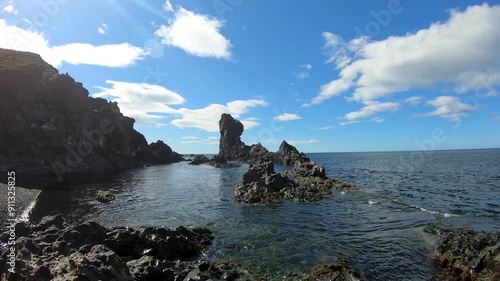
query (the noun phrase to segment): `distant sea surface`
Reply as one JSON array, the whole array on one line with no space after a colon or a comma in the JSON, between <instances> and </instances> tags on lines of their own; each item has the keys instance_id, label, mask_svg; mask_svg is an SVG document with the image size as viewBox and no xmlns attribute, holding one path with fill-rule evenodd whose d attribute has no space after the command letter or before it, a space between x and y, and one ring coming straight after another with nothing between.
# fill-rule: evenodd
<instances>
[{"instance_id":1,"label":"distant sea surface","mask_svg":"<svg viewBox=\"0 0 500 281\"><path fill-rule=\"evenodd\" d=\"M207 226L215 233L216 239L207 254L211 259L236 261L256 272L278 276L285 272L305 273L319 263L343 257L352 260L352 266L360 271L370 280L442 280L429 259L430 250L438 237L429 231L435 227L450 229L469 227L480 230L500 230L500 149L477 150L353 153L327 153L307 154L315 161L326 166L327 176L358 185L359 191L341 193L333 190L331 198L315 203L286 202L260 206L246 206L233 201L232 189L249 166L242 164L234 168L218 169L207 165L191 166L187 162L137 169L118 174L106 182L68 186L63 190L42 191L30 217L35 221L48 214L62 214L74 223L94 220L107 226L120 225L137 226L148 225L174 227L181 225ZM100 204L94 200L97 190L112 190L118 200L112 204ZM282 171L286 167L276 167Z\"/></svg>"}]
</instances>

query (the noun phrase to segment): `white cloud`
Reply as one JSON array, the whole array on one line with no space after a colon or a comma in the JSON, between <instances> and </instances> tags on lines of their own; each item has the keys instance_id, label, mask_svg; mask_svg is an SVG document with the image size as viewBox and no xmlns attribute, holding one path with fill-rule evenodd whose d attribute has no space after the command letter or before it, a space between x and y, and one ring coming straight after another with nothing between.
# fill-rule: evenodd
<instances>
[{"instance_id":1,"label":"white cloud","mask_svg":"<svg viewBox=\"0 0 500 281\"><path fill-rule=\"evenodd\" d=\"M90 44L82 43L74 43L57 46L51 46L43 34L33 30L19 28L19 27L7 24L5 20L0 19L0 48L12 49L14 50L31 52L39 54L46 62L57 68L63 63L76 64L87 64L111 67L125 67L133 64L137 61L143 59L146 53L143 49L133 46L128 43L95 46Z\"/></svg>"},{"instance_id":2,"label":"white cloud","mask_svg":"<svg viewBox=\"0 0 500 281\"><path fill-rule=\"evenodd\" d=\"M202 142L198 141L192 140L190 141L183 141L180 143L185 144L199 144Z\"/></svg>"},{"instance_id":3,"label":"white cloud","mask_svg":"<svg viewBox=\"0 0 500 281\"><path fill-rule=\"evenodd\" d=\"M164 44L174 46L182 49L188 53L194 55L201 57L211 57L229 59L231 56L230 50L231 45L229 40L224 37L220 32L220 30L224 23L217 19L204 15L194 13L181 7L175 13L175 17L169 26L162 25L155 31L155 35L162 38L161 42Z\"/></svg>"},{"instance_id":4,"label":"white cloud","mask_svg":"<svg viewBox=\"0 0 500 281\"><path fill-rule=\"evenodd\" d=\"M172 4L171 5L170 0L167 0L164 5L163 7L165 11L172 12L174 11Z\"/></svg>"},{"instance_id":5,"label":"white cloud","mask_svg":"<svg viewBox=\"0 0 500 281\"><path fill-rule=\"evenodd\" d=\"M196 128L210 132L219 132L218 122L223 112L231 114L234 118L238 118L242 115L248 112L251 107L265 106L269 105L263 100L240 100L229 102L225 105L217 104L211 104L204 108L198 109L192 109L182 108L175 111L175 114L180 115L182 118L174 119L171 123L174 125L181 128L187 127ZM255 121L241 120L246 130L259 125L259 123Z\"/></svg>"},{"instance_id":6,"label":"white cloud","mask_svg":"<svg viewBox=\"0 0 500 281\"><path fill-rule=\"evenodd\" d=\"M413 106L416 106L420 104L423 97L421 96L413 96L408 98L404 101L407 103L409 103Z\"/></svg>"},{"instance_id":7,"label":"white cloud","mask_svg":"<svg viewBox=\"0 0 500 281\"><path fill-rule=\"evenodd\" d=\"M97 28L99 29L97 29L99 34L106 34L108 29L108 28L107 24L103 23Z\"/></svg>"},{"instance_id":8,"label":"white cloud","mask_svg":"<svg viewBox=\"0 0 500 281\"><path fill-rule=\"evenodd\" d=\"M309 140L304 140L292 141L288 141L289 144L293 145L308 144L320 142L316 139L311 139Z\"/></svg>"},{"instance_id":9,"label":"white cloud","mask_svg":"<svg viewBox=\"0 0 500 281\"><path fill-rule=\"evenodd\" d=\"M15 15L19 14L18 13L18 11L17 11L12 3L13 2L9 2L9 4L2 9L4 12L11 13Z\"/></svg>"},{"instance_id":10,"label":"white cloud","mask_svg":"<svg viewBox=\"0 0 500 281\"><path fill-rule=\"evenodd\" d=\"M436 98L427 102L429 104L436 108L434 111L423 114L414 115L415 117L438 116L445 119L455 122L459 121L468 114L477 110L477 108L473 106L461 103L458 97L450 96L440 96Z\"/></svg>"},{"instance_id":11,"label":"white cloud","mask_svg":"<svg viewBox=\"0 0 500 281\"><path fill-rule=\"evenodd\" d=\"M299 66L308 70L311 70L312 69L312 65L310 64L306 64Z\"/></svg>"},{"instance_id":12,"label":"white cloud","mask_svg":"<svg viewBox=\"0 0 500 281\"><path fill-rule=\"evenodd\" d=\"M278 115L272 118L275 120L280 121L289 121L303 119L299 115L290 113L283 113L285 114Z\"/></svg>"},{"instance_id":13,"label":"white cloud","mask_svg":"<svg viewBox=\"0 0 500 281\"><path fill-rule=\"evenodd\" d=\"M199 137L193 136L186 136L181 138L185 139L199 139Z\"/></svg>"},{"instance_id":14,"label":"white cloud","mask_svg":"<svg viewBox=\"0 0 500 281\"><path fill-rule=\"evenodd\" d=\"M353 120L349 121L346 121L337 123L341 126L345 126L357 123L359 123L362 121L358 120Z\"/></svg>"},{"instance_id":15,"label":"white cloud","mask_svg":"<svg viewBox=\"0 0 500 281\"><path fill-rule=\"evenodd\" d=\"M167 105L176 105L184 103L185 99L180 95L161 86L144 83L135 83L107 80L106 83L111 84L111 88L97 87L102 91L92 95L95 97L103 97L117 102L124 115L135 118L138 123L150 123L155 122L155 120L164 118L164 115L157 115L160 114L171 114L176 113L176 110Z\"/></svg>"},{"instance_id":16,"label":"white cloud","mask_svg":"<svg viewBox=\"0 0 500 281\"><path fill-rule=\"evenodd\" d=\"M492 118L491 121L494 122L500 122L500 116L494 118Z\"/></svg>"},{"instance_id":17,"label":"white cloud","mask_svg":"<svg viewBox=\"0 0 500 281\"><path fill-rule=\"evenodd\" d=\"M400 105L399 103L391 102L381 102L373 101L375 102L370 102L358 111L351 112L345 115L345 118L350 121L356 120L362 118L368 117L375 114L379 112L393 112L399 109Z\"/></svg>"},{"instance_id":18,"label":"white cloud","mask_svg":"<svg viewBox=\"0 0 500 281\"><path fill-rule=\"evenodd\" d=\"M476 90L484 90L491 96L496 94L495 87L500 85L500 57L498 53L500 46L500 6L491 6L484 4L479 6L472 6L463 11L451 10L448 21L433 23L428 28L401 36L392 36L380 41L369 41L367 37L362 37L346 42L340 36L327 32L323 33L325 48L328 52L327 63L333 63L339 71L339 77L322 86L317 96L312 99L311 104L321 103L334 96L352 93L347 100L363 103L366 107L370 103L382 98L386 99L396 93L414 89L435 89L439 87L448 88L452 86L458 94Z\"/></svg>"},{"instance_id":19,"label":"white cloud","mask_svg":"<svg viewBox=\"0 0 500 281\"><path fill-rule=\"evenodd\" d=\"M300 79L304 79L309 77L310 76L308 72L303 72L296 74L296 77Z\"/></svg>"},{"instance_id":20,"label":"white cloud","mask_svg":"<svg viewBox=\"0 0 500 281\"><path fill-rule=\"evenodd\" d=\"M58 58L62 61L75 65L82 64L86 64L111 67L125 67L134 64L137 60L141 60L145 54L144 50L138 47L133 46L128 43L95 46L90 44L82 43L73 43L60 46L51 47Z\"/></svg>"},{"instance_id":21,"label":"white cloud","mask_svg":"<svg viewBox=\"0 0 500 281\"><path fill-rule=\"evenodd\" d=\"M329 130L335 128L335 126L324 126L326 127L322 127L315 129L318 130Z\"/></svg>"}]
</instances>

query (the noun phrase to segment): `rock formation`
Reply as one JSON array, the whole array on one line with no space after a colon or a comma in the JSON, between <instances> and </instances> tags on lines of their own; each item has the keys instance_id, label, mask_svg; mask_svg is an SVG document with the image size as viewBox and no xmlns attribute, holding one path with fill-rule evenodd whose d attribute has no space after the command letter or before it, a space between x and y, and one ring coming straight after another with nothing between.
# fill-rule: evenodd
<instances>
[{"instance_id":1,"label":"rock formation","mask_svg":"<svg viewBox=\"0 0 500 281\"><path fill-rule=\"evenodd\" d=\"M241 140L241 136L244 130L244 126L240 121L236 120L229 114L223 113L219 122L220 139L219 144L219 155L224 157L229 160L245 160L247 157L250 150L250 147L244 144Z\"/></svg>"},{"instance_id":2,"label":"rock formation","mask_svg":"<svg viewBox=\"0 0 500 281\"><path fill-rule=\"evenodd\" d=\"M158 142L148 145L143 135L133 129L135 120L121 114L116 102L109 102L101 98L90 98L87 90L67 74L59 74L57 70L45 62L37 54L0 49L0 123L0 171L13 170L18 174L17 185L38 187L80 175L89 175L104 174L142 165L170 163L178 161L182 158L163 142Z\"/></svg>"},{"instance_id":3,"label":"rock formation","mask_svg":"<svg viewBox=\"0 0 500 281\"><path fill-rule=\"evenodd\" d=\"M305 281L328 281L332 280L339 281L361 281L363 280L360 274L350 268L349 263L347 260L342 259L337 262L325 263L319 265L312 270L311 274L305 276L300 280Z\"/></svg>"},{"instance_id":4,"label":"rock formation","mask_svg":"<svg viewBox=\"0 0 500 281\"><path fill-rule=\"evenodd\" d=\"M490 232L483 232L464 229L443 234L441 238L434 247L432 251L431 258L440 269L452 280L458 280L471 281L482 280L486 281L493 280L500 280L500 231Z\"/></svg>"},{"instance_id":5,"label":"rock formation","mask_svg":"<svg viewBox=\"0 0 500 281\"><path fill-rule=\"evenodd\" d=\"M175 229L168 229L160 227L144 227L137 229L122 227L106 228L94 222L89 222L73 226L68 226L62 216L44 217L38 224L28 224L21 222L15 225L16 237L15 273L9 271L9 247L0 247L0 264L1 280L76 280L87 281L100 280L104 281L119 280L161 281L166 280L235 280L240 277L245 273L228 263L213 263L199 259L199 255L207 246L212 244L214 237L209 229L201 228L186 228L181 226ZM7 243L10 232L4 232L0 237L1 243Z\"/></svg>"},{"instance_id":6,"label":"rock formation","mask_svg":"<svg viewBox=\"0 0 500 281\"><path fill-rule=\"evenodd\" d=\"M284 200L307 201L317 201L330 196L332 188L343 190L354 189L354 186L328 178L324 167L312 161L304 153L300 152L293 146L284 141L280 145L279 151L275 153L269 151L259 143L249 146L245 145L241 140L244 127L240 121L236 120L229 114L222 114L219 125L221 136L219 149L219 157L247 162L251 164L248 170L243 176L242 181L234 189L236 201L247 203L265 203ZM293 166L293 170L282 174L276 173L274 169L274 162L288 166Z\"/></svg>"}]
</instances>

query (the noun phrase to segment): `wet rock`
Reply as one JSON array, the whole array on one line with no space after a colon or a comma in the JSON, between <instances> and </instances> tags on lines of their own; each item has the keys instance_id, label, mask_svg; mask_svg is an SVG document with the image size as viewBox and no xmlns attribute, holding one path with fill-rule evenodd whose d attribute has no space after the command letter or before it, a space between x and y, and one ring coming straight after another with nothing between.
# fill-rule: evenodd
<instances>
[{"instance_id":1,"label":"wet rock","mask_svg":"<svg viewBox=\"0 0 500 281\"><path fill-rule=\"evenodd\" d=\"M198 155L189 163L187 164L194 165L198 165L202 164L207 163L211 160L209 158L204 155Z\"/></svg>"},{"instance_id":2,"label":"wet rock","mask_svg":"<svg viewBox=\"0 0 500 281\"><path fill-rule=\"evenodd\" d=\"M482 232L465 229L450 232L443 234L432 250L431 257L435 264L439 268L452 280L469 280L473 281L480 280L500 280L500 231L492 232Z\"/></svg>"},{"instance_id":3,"label":"wet rock","mask_svg":"<svg viewBox=\"0 0 500 281\"><path fill-rule=\"evenodd\" d=\"M218 168L228 167L227 159L224 156L216 155L210 159L209 164L210 165L215 167Z\"/></svg>"},{"instance_id":4,"label":"wet rock","mask_svg":"<svg viewBox=\"0 0 500 281\"><path fill-rule=\"evenodd\" d=\"M115 201L116 197L115 199L115 195L108 191L98 191L96 195L96 200L102 203L109 203Z\"/></svg>"},{"instance_id":5,"label":"wet rock","mask_svg":"<svg viewBox=\"0 0 500 281\"><path fill-rule=\"evenodd\" d=\"M68 227L62 217L45 217L39 224L25 225L26 229L30 230L25 237L17 238L16 274L6 274L2 280L106 280L182 280L192 272L197 273L192 276L192 280L219 280L226 271L219 269L207 261L197 261L200 254L206 246L211 244L214 237L211 231L205 228L193 228L179 227L175 229L168 229L160 227L143 227L138 229L119 227L108 229L94 222L89 222ZM0 268L5 269L7 252L5 247L0 254ZM66 226L57 229L55 225Z\"/></svg>"},{"instance_id":6,"label":"wet rock","mask_svg":"<svg viewBox=\"0 0 500 281\"><path fill-rule=\"evenodd\" d=\"M298 151L295 146L289 144L285 141L283 141L280 145L278 152L276 154L276 158L277 162L287 166L293 166L296 161L301 162L309 162L310 160L305 154Z\"/></svg>"},{"instance_id":7,"label":"wet rock","mask_svg":"<svg viewBox=\"0 0 500 281\"><path fill-rule=\"evenodd\" d=\"M332 280L339 281L359 281L363 280L360 274L350 268L348 260L341 260L337 262L325 263L320 265L314 268L311 273L305 276L300 280L304 281L328 281Z\"/></svg>"}]
</instances>

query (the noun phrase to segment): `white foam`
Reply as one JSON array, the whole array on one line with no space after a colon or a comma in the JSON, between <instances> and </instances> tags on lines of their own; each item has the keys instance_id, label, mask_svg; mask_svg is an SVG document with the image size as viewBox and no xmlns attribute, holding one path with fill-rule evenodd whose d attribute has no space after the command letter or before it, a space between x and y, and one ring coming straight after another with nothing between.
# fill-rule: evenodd
<instances>
[{"instance_id":1,"label":"white foam","mask_svg":"<svg viewBox=\"0 0 500 281\"><path fill-rule=\"evenodd\" d=\"M379 204L380 202L373 200L370 199L368 202L368 204L372 205L375 204Z\"/></svg>"},{"instance_id":2,"label":"white foam","mask_svg":"<svg viewBox=\"0 0 500 281\"><path fill-rule=\"evenodd\" d=\"M424 209L426 208L419 207L420 210L424 212L430 213L431 214L440 215L446 217L458 216L458 215L447 213L442 213L435 211Z\"/></svg>"}]
</instances>

